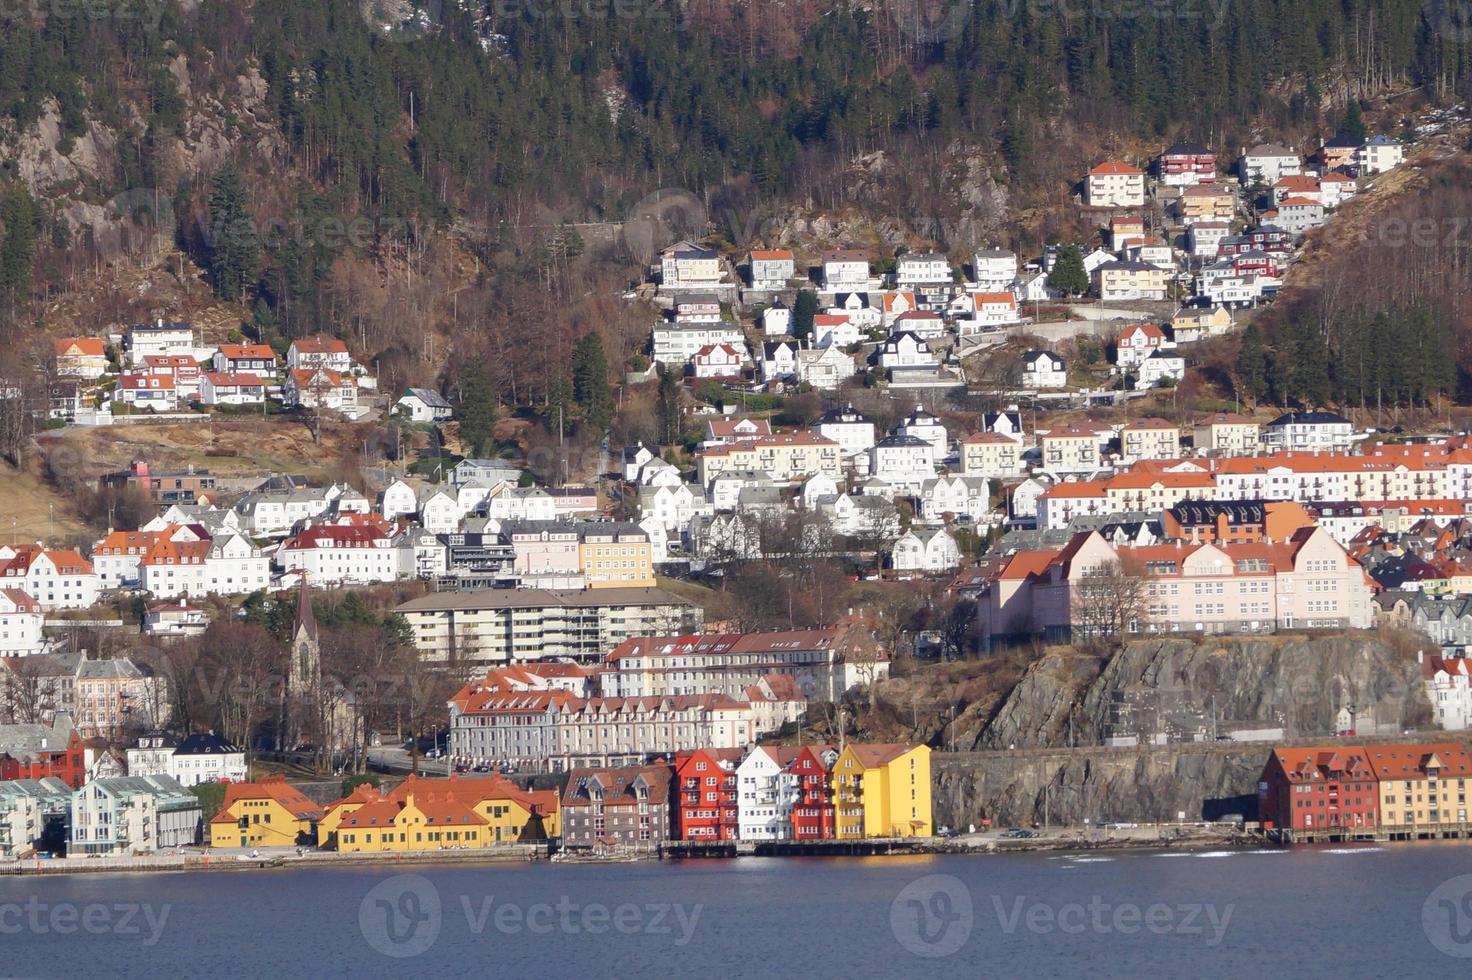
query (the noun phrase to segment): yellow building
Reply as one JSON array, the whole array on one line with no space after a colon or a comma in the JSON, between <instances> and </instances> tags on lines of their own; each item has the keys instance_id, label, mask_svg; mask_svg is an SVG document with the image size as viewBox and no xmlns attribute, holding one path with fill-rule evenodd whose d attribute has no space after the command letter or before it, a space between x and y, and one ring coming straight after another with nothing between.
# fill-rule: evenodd
<instances>
[{"instance_id":1,"label":"yellow building","mask_svg":"<svg viewBox=\"0 0 1472 980\"><path fill-rule=\"evenodd\" d=\"M842 477L840 448L837 443L823 436L808 432L792 432L771 435L707 448L697 455L697 466L700 482L707 487L718 474L734 470L762 470L778 483L799 483L811 476L820 473L838 479Z\"/></svg>"},{"instance_id":2,"label":"yellow building","mask_svg":"<svg viewBox=\"0 0 1472 980\"><path fill-rule=\"evenodd\" d=\"M931 782L931 751L929 747L898 744L848 744L834 764L830 776L835 808L835 838L931 836L933 832Z\"/></svg>"},{"instance_id":3,"label":"yellow building","mask_svg":"<svg viewBox=\"0 0 1472 980\"><path fill-rule=\"evenodd\" d=\"M1198 454L1243 455L1255 454L1261 451L1260 425L1249 417L1233 413L1215 413L1195 420L1193 431L1194 446Z\"/></svg>"},{"instance_id":4,"label":"yellow building","mask_svg":"<svg viewBox=\"0 0 1472 980\"><path fill-rule=\"evenodd\" d=\"M579 560L589 588L640 587L653 587L657 585L652 560L652 549L648 533L643 529L631 523L610 523L584 527L579 534Z\"/></svg>"},{"instance_id":5,"label":"yellow building","mask_svg":"<svg viewBox=\"0 0 1472 980\"><path fill-rule=\"evenodd\" d=\"M1447 825L1464 825L1468 823L1467 784L1472 778L1472 756L1465 746L1453 743L1369 746L1363 749L1375 773L1379 788L1380 827L1391 831L1429 829Z\"/></svg>"},{"instance_id":6,"label":"yellow building","mask_svg":"<svg viewBox=\"0 0 1472 980\"><path fill-rule=\"evenodd\" d=\"M281 777L265 777L255 782L228 784L222 809L210 822L210 842L213 847L247 847L292 846L316 840L316 822L323 817L323 809Z\"/></svg>"},{"instance_id":7,"label":"yellow building","mask_svg":"<svg viewBox=\"0 0 1472 980\"><path fill-rule=\"evenodd\" d=\"M984 432L967 435L961 442L961 471L963 476L970 477L998 478L1019 475L1022 471L1021 455L1023 450L1021 442L1003 434L992 432Z\"/></svg>"},{"instance_id":8,"label":"yellow building","mask_svg":"<svg viewBox=\"0 0 1472 980\"><path fill-rule=\"evenodd\" d=\"M502 777L455 776L445 779L410 776L386 796L367 786L356 787L353 794L330 805L319 826L318 845L346 852L397 850L440 849L446 847L488 847L503 843L527 843L560 836L559 795L554 791L524 791Z\"/></svg>"}]
</instances>

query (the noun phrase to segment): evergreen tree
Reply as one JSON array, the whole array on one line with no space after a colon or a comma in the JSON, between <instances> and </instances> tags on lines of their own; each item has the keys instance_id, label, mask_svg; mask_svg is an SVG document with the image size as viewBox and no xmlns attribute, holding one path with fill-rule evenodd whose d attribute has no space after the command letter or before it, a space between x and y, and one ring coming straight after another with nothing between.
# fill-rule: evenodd
<instances>
[{"instance_id":1,"label":"evergreen tree","mask_svg":"<svg viewBox=\"0 0 1472 980\"><path fill-rule=\"evenodd\" d=\"M550 424L565 427L571 420L570 410L574 402L572 385L567 372L556 367L549 382L547 397L547 417Z\"/></svg>"},{"instance_id":2,"label":"evergreen tree","mask_svg":"<svg viewBox=\"0 0 1472 980\"><path fill-rule=\"evenodd\" d=\"M1338 131L1339 136L1361 143L1367 138L1367 129L1358 100L1350 99Z\"/></svg>"},{"instance_id":3,"label":"evergreen tree","mask_svg":"<svg viewBox=\"0 0 1472 980\"><path fill-rule=\"evenodd\" d=\"M681 397L682 387L676 371L666 368L661 370L659 388L660 441L664 444L672 444L680 441L683 431L683 424L681 410Z\"/></svg>"},{"instance_id":4,"label":"evergreen tree","mask_svg":"<svg viewBox=\"0 0 1472 980\"><path fill-rule=\"evenodd\" d=\"M1052 270L1048 274L1046 282L1049 287L1068 296L1081 296L1089 290L1090 278L1084 267L1082 249L1076 245L1065 245L1060 248Z\"/></svg>"},{"instance_id":5,"label":"evergreen tree","mask_svg":"<svg viewBox=\"0 0 1472 980\"><path fill-rule=\"evenodd\" d=\"M809 289L802 289L796 295L791 313L792 333L798 340L805 340L811 337L813 332L814 318L820 308L817 294Z\"/></svg>"},{"instance_id":6,"label":"evergreen tree","mask_svg":"<svg viewBox=\"0 0 1472 980\"><path fill-rule=\"evenodd\" d=\"M0 222L4 227L4 238L0 245L0 295L13 309L15 301L24 301L29 290L35 247L35 202L26 189L18 186L8 191L0 199Z\"/></svg>"},{"instance_id":7,"label":"evergreen tree","mask_svg":"<svg viewBox=\"0 0 1472 980\"><path fill-rule=\"evenodd\" d=\"M581 408L585 423L600 434L608 427L614 412L611 389L608 380L608 368L601 337L593 330L579 339L573 350L572 365L573 397Z\"/></svg>"},{"instance_id":8,"label":"evergreen tree","mask_svg":"<svg viewBox=\"0 0 1472 980\"><path fill-rule=\"evenodd\" d=\"M461 378L460 395L460 441L467 455L479 458L484 458L494 446L494 433L497 406L483 366L478 363L471 363L465 368Z\"/></svg>"},{"instance_id":9,"label":"evergreen tree","mask_svg":"<svg viewBox=\"0 0 1472 980\"><path fill-rule=\"evenodd\" d=\"M207 262L214 291L219 298L230 300L238 299L255 278L259 256L259 244L256 231L247 208L246 194L238 172L228 163L215 176L209 205L210 225Z\"/></svg>"}]
</instances>

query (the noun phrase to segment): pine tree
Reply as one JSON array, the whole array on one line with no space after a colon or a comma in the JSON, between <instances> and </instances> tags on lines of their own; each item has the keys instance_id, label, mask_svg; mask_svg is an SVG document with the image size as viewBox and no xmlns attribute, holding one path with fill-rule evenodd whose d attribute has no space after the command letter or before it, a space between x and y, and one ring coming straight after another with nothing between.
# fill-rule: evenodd
<instances>
[{"instance_id":1,"label":"pine tree","mask_svg":"<svg viewBox=\"0 0 1472 980\"><path fill-rule=\"evenodd\" d=\"M462 373L460 391L460 441L468 456L483 458L494 446L494 429L496 421L497 407L483 366L478 363L468 364Z\"/></svg>"},{"instance_id":2,"label":"pine tree","mask_svg":"<svg viewBox=\"0 0 1472 980\"><path fill-rule=\"evenodd\" d=\"M800 340L808 339L813 333L814 318L819 308L819 301L816 293L808 289L803 289L798 292L795 298L791 314L792 330L794 337Z\"/></svg>"},{"instance_id":3,"label":"pine tree","mask_svg":"<svg viewBox=\"0 0 1472 980\"><path fill-rule=\"evenodd\" d=\"M1361 143L1366 139L1368 131L1358 100L1350 99L1345 114L1338 131L1339 136Z\"/></svg>"},{"instance_id":4,"label":"pine tree","mask_svg":"<svg viewBox=\"0 0 1472 980\"><path fill-rule=\"evenodd\" d=\"M259 243L256 231L247 209L246 194L238 173L233 166L227 164L215 176L209 205L210 223L207 263L214 291L219 298L231 300L238 299L255 278L259 259Z\"/></svg>"},{"instance_id":5,"label":"pine tree","mask_svg":"<svg viewBox=\"0 0 1472 980\"><path fill-rule=\"evenodd\" d=\"M35 247L35 202L24 187L16 187L0 198L0 221L4 227L4 237L0 247L0 297L13 306L16 301L24 301L29 290Z\"/></svg>"},{"instance_id":6,"label":"pine tree","mask_svg":"<svg viewBox=\"0 0 1472 980\"><path fill-rule=\"evenodd\" d=\"M1090 280L1084 266L1082 250L1076 245L1065 245L1060 248L1052 270L1048 274L1046 281L1049 287L1068 296L1080 296L1089 290Z\"/></svg>"},{"instance_id":7,"label":"pine tree","mask_svg":"<svg viewBox=\"0 0 1472 980\"><path fill-rule=\"evenodd\" d=\"M580 338L574 348L572 360L573 397L582 410L584 422L600 434L608 427L613 415L613 401L609 383L607 362L601 339L596 332L591 331Z\"/></svg>"},{"instance_id":8,"label":"pine tree","mask_svg":"<svg viewBox=\"0 0 1472 980\"><path fill-rule=\"evenodd\" d=\"M681 410L681 397L682 387L675 371L667 368L661 371L659 388L660 440L662 444L672 444L680 441L683 431L683 424Z\"/></svg>"}]
</instances>

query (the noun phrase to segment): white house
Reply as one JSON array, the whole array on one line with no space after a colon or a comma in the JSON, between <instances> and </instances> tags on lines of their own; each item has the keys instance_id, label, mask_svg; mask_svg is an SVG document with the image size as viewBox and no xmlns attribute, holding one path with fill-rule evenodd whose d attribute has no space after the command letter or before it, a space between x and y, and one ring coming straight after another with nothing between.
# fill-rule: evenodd
<instances>
[{"instance_id":1,"label":"white house","mask_svg":"<svg viewBox=\"0 0 1472 980\"><path fill-rule=\"evenodd\" d=\"M268 344L230 344L221 344L212 357L212 366L215 372L230 374L252 374L262 378L275 378L278 373L278 359L274 351Z\"/></svg>"},{"instance_id":2,"label":"white house","mask_svg":"<svg viewBox=\"0 0 1472 980\"><path fill-rule=\"evenodd\" d=\"M380 528L370 525L324 525L311 526L284 542L277 553L277 564L285 572L301 572L313 586L345 584L369 584L393 581L397 576L397 557L390 538Z\"/></svg>"},{"instance_id":3,"label":"white house","mask_svg":"<svg viewBox=\"0 0 1472 980\"><path fill-rule=\"evenodd\" d=\"M905 253L897 257L895 265L895 283L897 287L950 284L953 279L949 261L944 254L934 252Z\"/></svg>"},{"instance_id":4,"label":"white house","mask_svg":"<svg viewBox=\"0 0 1472 980\"><path fill-rule=\"evenodd\" d=\"M193 794L167 775L153 775L94 779L72 795L68 854L125 856L140 852L151 853L195 844L199 835L202 815L200 802Z\"/></svg>"},{"instance_id":5,"label":"white house","mask_svg":"<svg viewBox=\"0 0 1472 980\"><path fill-rule=\"evenodd\" d=\"M910 332L928 341L941 337L945 331L944 318L938 313L926 310L918 310L904 313L895 318L890 325L890 333Z\"/></svg>"},{"instance_id":6,"label":"white house","mask_svg":"<svg viewBox=\"0 0 1472 980\"><path fill-rule=\"evenodd\" d=\"M1295 196L1286 198L1279 204L1274 223L1278 226L1296 234L1302 234L1322 224L1325 220L1324 203L1305 197Z\"/></svg>"},{"instance_id":7,"label":"white house","mask_svg":"<svg viewBox=\"0 0 1472 980\"><path fill-rule=\"evenodd\" d=\"M221 782L243 782L249 778L243 749L211 732L192 734L179 744L168 757L166 774L185 787ZM153 773L133 773L130 750L129 775L153 775Z\"/></svg>"},{"instance_id":8,"label":"white house","mask_svg":"<svg viewBox=\"0 0 1472 980\"><path fill-rule=\"evenodd\" d=\"M1153 322L1140 322L1127 325L1116 339L1116 363L1122 368L1133 368L1159 350L1175 346L1173 342L1167 339L1163 330Z\"/></svg>"},{"instance_id":9,"label":"white house","mask_svg":"<svg viewBox=\"0 0 1472 980\"><path fill-rule=\"evenodd\" d=\"M1039 350L1031 350L1024 354L1022 360L1022 383L1024 387L1040 390L1066 387L1067 383L1067 373L1065 361L1059 356L1049 351Z\"/></svg>"},{"instance_id":10,"label":"white house","mask_svg":"<svg viewBox=\"0 0 1472 980\"><path fill-rule=\"evenodd\" d=\"M1088 206L1113 208L1142 207L1145 202L1145 177L1142 170L1118 161L1108 161L1089 171L1085 183L1085 199Z\"/></svg>"},{"instance_id":11,"label":"white house","mask_svg":"<svg viewBox=\"0 0 1472 980\"><path fill-rule=\"evenodd\" d=\"M1257 185L1271 186L1285 176L1301 174L1302 170L1302 160L1296 152L1278 144L1266 143L1255 146L1243 152L1239 166L1240 178L1243 186Z\"/></svg>"},{"instance_id":12,"label":"white house","mask_svg":"<svg viewBox=\"0 0 1472 980\"><path fill-rule=\"evenodd\" d=\"M440 393L432 389L410 387L395 403L395 409L403 413L413 422L428 423L446 421L453 417L453 408Z\"/></svg>"},{"instance_id":13,"label":"white house","mask_svg":"<svg viewBox=\"0 0 1472 980\"><path fill-rule=\"evenodd\" d=\"M624 448L622 456L623 470L623 479L628 482L638 482L642 468L657 457L656 452L640 443L633 446Z\"/></svg>"},{"instance_id":14,"label":"white house","mask_svg":"<svg viewBox=\"0 0 1472 980\"><path fill-rule=\"evenodd\" d=\"M846 460L860 454L865 454L875 444L876 438L874 423L850 405L840 408L834 408L825 413L818 423L818 432L839 445L841 454Z\"/></svg>"},{"instance_id":15,"label":"white house","mask_svg":"<svg viewBox=\"0 0 1472 980\"><path fill-rule=\"evenodd\" d=\"M770 840L789 840L793 835L792 809L799 797L798 775L789 770L801 751L800 747L770 746L755 746L736 767L738 838L743 841Z\"/></svg>"},{"instance_id":16,"label":"white house","mask_svg":"<svg viewBox=\"0 0 1472 980\"><path fill-rule=\"evenodd\" d=\"M265 400L265 381L252 373L224 373L211 371L203 373L200 384L199 395L201 404L209 406L222 405L262 405Z\"/></svg>"},{"instance_id":17,"label":"white house","mask_svg":"<svg viewBox=\"0 0 1472 980\"><path fill-rule=\"evenodd\" d=\"M457 530L463 514L458 505L457 498L441 489L431 487L421 488L417 496L416 512L419 524L425 529L435 533L447 533Z\"/></svg>"},{"instance_id":18,"label":"white house","mask_svg":"<svg viewBox=\"0 0 1472 980\"><path fill-rule=\"evenodd\" d=\"M982 519L990 512L990 485L987 479L980 477L950 476L925 481L919 495L921 516L928 522L940 522L946 513L968 517L974 521Z\"/></svg>"},{"instance_id":19,"label":"white house","mask_svg":"<svg viewBox=\"0 0 1472 980\"><path fill-rule=\"evenodd\" d=\"M928 344L918 335L907 331L889 335L877 350L877 358L879 366L888 369L918 366L931 366L936 362Z\"/></svg>"},{"instance_id":20,"label":"white house","mask_svg":"<svg viewBox=\"0 0 1472 980\"><path fill-rule=\"evenodd\" d=\"M1298 411L1285 413L1263 427L1262 444L1270 451L1292 451L1303 452L1348 450L1353 444L1353 426L1350 420L1336 413L1321 411Z\"/></svg>"},{"instance_id":21,"label":"white house","mask_svg":"<svg viewBox=\"0 0 1472 980\"><path fill-rule=\"evenodd\" d=\"M870 474L888 483L897 490L908 493L918 493L924 482L935 477L936 452L932 443L911 436L893 435L877 442L870 450Z\"/></svg>"},{"instance_id":22,"label":"white house","mask_svg":"<svg viewBox=\"0 0 1472 980\"><path fill-rule=\"evenodd\" d=\"M979 249L973 255L973 278L979 290L985 292L1006 291L1016 279L1018 274L1018 258L1014 252L1004 249Z\"/></svg>"},{"instance_id":23,"label":"white house","mask_svg":"<svg viewBox=\"0 0 1472 980\"><path fill-rule=\"evenodd\" d=\"M142 366L146 357L156 355L192 355L196 347L194 329L190 322L171 322L158 319L152 324L142 324L130 326L127 336L127 348L129 364L133 366Z\"/></svg>"},{"instance_id":24,"label":"white house","mask_svg":"<svg viewBox=\"0 0 1472 980\"><path fill-rule=\"evenodd\" d=\"M1472 727L1472 659L1431 657L1418 653L1427 695L1436 723L1446 731L1460 731Z\"/></svg>"},{"instance_id":25,"label":"white house","mask_svg":"<svg viewBox=\"0 0 1472 980\"><path fill-rule=\"evenodd\" d=\"M43 652L45 648L43 633L45 614L40 604L29 596L22 588L0 588L0 657L25 656Z\"/></svg>"},{"instance_id":26,"label":"white house","mask_svg":"<svg viewBox=\"0 0 1472 980\"><path fill-rule=\"evenodd\" d=\"M790 335L792 326L791 311L786 305L778 301L767 307L762 312L761 319L763 331L766 336L783 336Z\"/></svg>"},{"instance_id":27,"label":"white house","mask_svg":"<svg viewBox=\"0 0 1472 980\"><path fill-rule=\"evenodd\" d=\"M91 564L74 550L46 549L38 543L34 545L0 545L0 588L21 590L45 610L83 608L93 606L97 599L100 581Z\"/></svg>"},{"instance_id":28,"label":"white house","mask_svg":"<svg viewBox=\"0 0 1472 980\"><path fill-rule=\"evenodd\" d=\"M895 431L898 435L916 438L929 443L934 449L933 460L938 461L946 457L949 441L949 436L943 423L936 417L925 411L920 405L916 405L914 412L902 420Z\"/></svg>"},{"instance_id":29,"label":"white house","mask_svg":"<svg viewBox=\"0 0 1472 980\"><path fill-rule=\"evenodd\" d=\"M1344 173L1333 172L1324 175L1319 181L1320 193L1320 199L1326 209L1333 209L1338 207L1357 193L1358 184L1356 179Z\"/></svg>"},{"instance_id":30,"label":"white house","mask_svg":"<svg viewBox=\"0 0 1472 980\"><path fill-rule=\"evenodd\" d=\"M836 346L798 350L798 380L818 390L832 390L855 374L854 358Z\"/></svg>"},{"instance_id":31,"label":"white house","mask_svg":"<svg viewBox=\"0 0 1472 980\"><path fill-rule=\"evenodd\" d=\"M514 464L506 460L466 458L452 468L450 478L451 484L460 485L476 479L491 484L503 480L513 483L518 482L524 472Z\"/></svg>"},{"instance_id":32,"label":"white house","mask_svg":"<svg viewBox=\"0 0 1472 980\"><path fill-rule=\"evenodd\" d=\"M391 483L379 493L377 512L386 520L392 521L404 516L412 516L417 510L417 494L414 488L401 478Z\"/></svg>"},{"instance_id":33,"label":"white house","mask_svg":"<svg viewBox=\"0 0 1472 980\"><path fill-rule=\"evenodd\" d=\"M1138 364L1135 386L1135 390L1144 390L1158 386L1178 383L1185 375L1185 362L1183 357L1173 351L1157 350Z\"/></svg>"},{"instance_id":34,"label":"white house","mask_svg":"<svg viewBox=\"0 0 1472 980\"><path fill-rule=\"evenodd\" d=\"M890 496L867 492L863 495L841 494L834 500L820 505L819 511L827 517L832 528L837 534L892 540L900 535L901 524L898 512Z\"/></svg>"},{"instance_id":35,"label":"white house","mask_svg":"<svg viewBox=\"0 0 1472 980\"><path fill-rule=\"evenodd\" d=\"M355 410L358 404L358 386L353 376L321 367L309 369L293 369L289 371L283 390L283 403L290 407L321 408L343 412Z\"/></svg>"},{"instance_id":36,"label":"white house","mask_svg":"<svg viewBox=\"0 0 1472 980\"><path fill-rule=\"evenodd\" d=\"M333 337L316 336L293 341L287 351L287 366L291 371L324 369L342 374L350 372L355 365L343 340Z\"/></svg>"},{"instance_id":37,"label":"white house","mask_svg":"<svg viewBox=\"0 0 1472 980\"><path fill-rule=\"evenodd\" d=\"M867 288L870 274L869 256L866 251L855 249L824 250L820 255L822 283L827 291L860 290Z\"/></svg>"},{"instance_id":38,"label":"white house","mask_svg":"<svg viewBox=\"0 0 1472 980\"><path fill-rule=\"evenodd\" d=\"M793 252L788 249L773 249L767 250L753 249L749 254L748 260L749 278L752 288L759 290L783 290L795 274L795 262Z\"/></svg>"},{"instance_id":39,"label":"white house","mask_svg":"<svg viewBox=\"0 0 1472 980\"><path fill-rule=\"evenodd\" d=\"M814 346L823 347L848 347L859 342L861 335L860 329L847 314L816 314L813 319L813 334Z\"/></svg>"},{"instance_id":40,"label":"white house","mask_svg":"<svg viewBox=\"0 0 1472 980\"><path fill-rule=\"evenodd\" d=\"M654 326L652 332L652 360L667 367L679 367L688 363L693 356L704 347L720 344L728 344L739 347L744 346L745 340L741 328L735 323L725 322L709 324L678 324L661 322Z\"/></svg>"},{"instance_id":41,"label":"white house","mask_svg":"<svg viewBox=\"0 0 1472 980\"><path fill-rule=\"evenodd\" d=\"M1404 149L1398 141L1383 135L1377 135L1370 138L1355 151L1355 164L1361 175L1374 175L1390 170L1404 161Z\"/></svg>"},{"instance_id":42,"label":"white house","mask_svg":"<svg viewBox=\"0 0 1472 980\"><path fill-rule=\"evenodd\" d=\"M827 474L819 473L813 475L803 482L797 494L796 501L804 510L816 511L821 503L830 502L839 496L839 487L837 481Z\"/></svg>"},{"instance_id":43,"label":"white house","mask_svg":"<svg viewBox=\"0 0 1472 980\"><path fill-rule=\"evenodd\" d=\"M890 565L897 571L941 572L955 569L960 563L959 547L953 537L942 528L913 528L894 543Z\"/></svg>"},{"instance_id":44,"label":"white house","mask_svg":"<svg viewBox=\"0 0 1472 980\"><path fill-rule=\"evenodd\" d=\"M769 385L779 382L793 380L797 377L798 346L796 341L765 341L762 346L761 377L764 383Z\"/></svg>"},{"instance_id":45,"label":"white house","mask_svg":"<svg viewBox=\"0 0 1472 980\"><path fill-rule=\"evenodd\" d=\"M667 531L682 532L688 529L695 518L710 515L714 511L703 487L682 483L676 486L642 487L639 493L639 505L641 517L652 518Z\"/></svg>"},{"instance_id":46,"label":"white house","mask_svg":"<svg viewBox=\"0 0 1472 980\"><path fill-rule=\"evenodd\" d=\"M158 412L171 412L177 409L179 397L174 378L168 375L137 372L127 372L119 376L115 399L122 404Z\"/></svg>"},{"instance_id":47,"label":"white house","mask_svg":"<svg viewBox=\"0 0 1472 980\"><path fill-rule=\"evenodd\" d=\"M724 277L719 254L713 250L699 247L687 241L681 241L661 251L661 286L667 288L690 289L708 288L719 285Z\"/></svg>"},{"instance_id":48,"label":"white house","mask_svg":"<svg viewBox=\"0 0 1472 980\"><path fill-rule=\"evenodd\" d=\"M1201 221L1191 225L1187 233L1187 245L1191 255L1197 258L1215 258L1222 240L1230 235L1231 227L1230 222L1220 221Z\"/></svg>"},{"instance_id":49,"label":"white house","mask_svg":"<svg viewBox=\"0 0 1472 980\"><path fill-rule=\"evenodd\" d=\"M704 346L693 355L691 361L693 371L695 378L728 378L740 376L746 360L744 344L739 348L727 343Z\"/></svg>"}]
</instances>

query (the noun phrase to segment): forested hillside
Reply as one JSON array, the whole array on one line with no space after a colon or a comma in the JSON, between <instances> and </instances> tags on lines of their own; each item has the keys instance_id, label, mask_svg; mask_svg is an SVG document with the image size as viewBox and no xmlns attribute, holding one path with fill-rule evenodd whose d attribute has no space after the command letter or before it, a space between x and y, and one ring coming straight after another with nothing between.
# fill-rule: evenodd
<instances>
[{"instance_id":1,"label":"forested hillside","mask_svg":"<svg viewBox=\"0 0 1472 980\"><path fill-rule=\"evenodd\" d=\"M324 329L351 338L394 377L434 380L449 349L488 357L498 393L507 402L542 405L563 383L572 340L593 328L606 334L613 364L637 346L637 325L620 326L616 289L631 277L628 256L593 247L569 222L616 222L655 188L686 188L720 217L786 207L889 209L949 249L986 243L948 239L943 223L911 220L942 215L951 204L943 186L959 153L1004 189L1011 207L1044 215L1032 223L999 223L997 237L1041 236L1092 155L1103 150L1139 157L1182 134L1228 149L1268 133L1283 141L1323 134L1349 98L1371 100L1417 88L1428 100L1459 97L1472 75L1472 31L1448 5L1420 0L1241 0L1160 8L1150 4L960 3L922 13L913 0L875 5L752 2L529 3L249 0L115 1L96 17L37 4L30 28L0 33L0 119L6 146L0 208L0 311L9 343L66 312L99 314L77 300L97 268L134 248L137 228L154 228L200 267L217 301L240 303L247 329L271 340ZM881 194L859 194L846 176L860 156L882 150L900 165ZM721 232L744 248L763 226L732 220ZM120 298L102 316L138 315Z\"/></svg>"}]
</instances>

